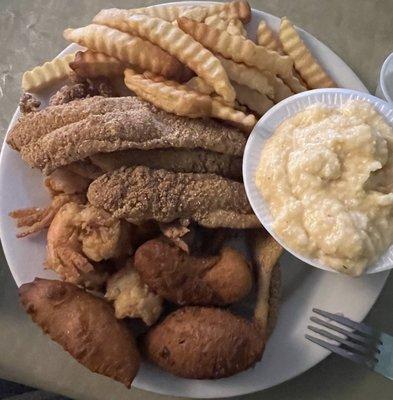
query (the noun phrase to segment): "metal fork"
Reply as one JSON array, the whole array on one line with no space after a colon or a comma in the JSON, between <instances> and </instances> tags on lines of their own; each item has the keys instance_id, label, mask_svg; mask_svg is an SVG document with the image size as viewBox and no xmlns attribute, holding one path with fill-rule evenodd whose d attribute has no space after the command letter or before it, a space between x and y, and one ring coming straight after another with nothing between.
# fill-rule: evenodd
<instances>
[{"instance_id":1,"label":"metal fork","mask_svg":"<svg viewBox=\"0 0 393 400\"><path fill-rule=\"evenodd\" d=\"M363 323L357 323L341 315L330 313L313 307L313 312L325 318L323 319L313 316L310 317L311 322L341 334L341 337L324 329L309 325L308 329L327 339L337 342L336 344L323 340L317 337L306 334L305 337L309 340L339 355L362 365L388 378L393 380L393 337ZM336 324L340 324L349 329L345 329Z\"/></svg>"}]
</instances>

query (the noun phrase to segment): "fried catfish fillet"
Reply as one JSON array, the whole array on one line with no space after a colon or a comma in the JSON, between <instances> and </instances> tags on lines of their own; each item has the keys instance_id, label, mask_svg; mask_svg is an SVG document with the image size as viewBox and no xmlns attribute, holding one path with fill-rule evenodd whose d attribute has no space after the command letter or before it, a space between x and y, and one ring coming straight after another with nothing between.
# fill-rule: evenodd
<instances>
[{"instance_id":1,"label":"fried catfish fillet","mask_svg":"<svg viewBox=\"0 0 393 400\"><path fill-rule=\"evenodd\" d=\"M260 223L253 213L247 198L243 184L212 174L174 173L164 170L155 170L140 166L127 168L122 168L104 175L93 181L88 190L88 199L96 207L105 209L116 217L124 219L137 225L150 220L154 220L158 222L171 222L179 218L188 218L207 228L215 228L220 227L242 229L259 227Z\"/></svg>"},{"instance_id":2,"label":"fried catfish fillet","mask_svg":"<svg viewBox=\"0 0 393 400\"><path fill-rule=\"evenodd\" d=\"M141 101L135 97L116 97L110 98L97 96L73 101L65 104L50 106L35 113L29 113L21 117L11 130L7 138L7 143L13 148L18 150L54 130L81 120L90 115L101 115L115 111L128 111L136 109L140 107L147 107L147 103Z\"/></svg>"},{"instance_id":3,"label":"fried catfish fillet","mask_svg":"<svg viewBox=\"0 0 393 400\"><path fill-rule=\"evenodd\" d=\"M140 357L132 334L123 322L115 318L114 312L110 305L103 300L92 295L72 284L60 281L36 278L33 282L22 285L19 289L20 300L26 311L51 339L57 342L79 362L92 371L109 377L122 383L129 388L139 368L140 362Z\"/></svg>"},{"instance_id":4,"label":"fried catfish fillet","mask_svg":"<svg viewBox=\"0 0 393 400\"><path fill-rule=\"evenodd\" d=\"M238 129L221 124L211 119L192 119L185 117L180 117L161 111L141 100L131 97L119 98L115 99L95 97L91 99L76 100L65 105L51 107L35 113L29 113L16 124L8 138L8 143L21 152L21 156L30 166L42 169L47 174L58 168L99 153L103 153L133 149L145 150L169 148L202 149L233 156L242 156L246 140L243 134ZM86 104L86 108L80 107Z\"/></svg>"},{"instance_id":5,"label":"fried catfish fillet","mask_svg":"<svg viewBox=\"0 0 393 400\"><path fill-rule=\"evenodd\" d=\"M176 149L132 150L119 151L111 153L99 153L90 157L91 162L106 172L112 171L124 166L126 167L140 165L156 169L165 169L169 171L178 172L212 173L233 179L240 180L242 176L242 158L200 149Z\"/></svg>"}]
</instances>

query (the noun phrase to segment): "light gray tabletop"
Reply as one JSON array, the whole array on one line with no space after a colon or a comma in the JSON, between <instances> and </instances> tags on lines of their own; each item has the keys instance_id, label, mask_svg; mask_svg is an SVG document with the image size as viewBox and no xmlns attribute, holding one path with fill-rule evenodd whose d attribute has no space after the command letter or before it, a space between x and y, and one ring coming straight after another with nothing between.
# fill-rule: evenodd
<instances>
[{"instance_id":1,"label":"light gray tabletop","mask_svg":"<svg viewBox=\"0 0 393 400\"><path fill-rule=\"evenodd\" d=\"M58 393L77 399L144 399L149 400L170 398L133 389L128 391L119 384L90 373L80 366L39 330L22 311L18 303L16 287L2 253L0 255L0 377ZM118 7L130 8L153 4L158 1L108 0L0 0L0 135L1 141L20 94L20 80L22 72L55 56L66 45L61 35L64 28L88 23L90 17L101 8ZM382 61L393 49L393 0L263 0L250 2L254 7L279 16L287 15L297 24L316 36L347 62L359 76L372 93L375 89L377 77ZM275 388L244 397L244 399L317 400L364 400L372 398L386 400L393 398L393 386L392 382L336 356L331 356L317 366L300 376ZM367 318L367 322L387 332L393 333L393 275L391 275L380 297Z\"/></svg>"}]
</instances>

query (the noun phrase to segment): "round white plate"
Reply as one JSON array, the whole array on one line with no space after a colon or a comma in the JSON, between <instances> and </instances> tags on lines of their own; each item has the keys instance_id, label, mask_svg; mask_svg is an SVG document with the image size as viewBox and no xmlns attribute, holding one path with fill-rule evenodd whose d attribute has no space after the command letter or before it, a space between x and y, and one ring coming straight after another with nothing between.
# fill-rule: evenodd
<instances>
[{"instance_id":1,"label":"round white plate","mask_svg":"<svg viewBox=\"0 0 393 400\"><path fill-rule=\"evenodd\" d=\"M357 321L362 320L375 302L387 277L387 273L375 274L355 279L310 268L289 254L285 254L281 261L283 276L283 289L282 304L276 329L268 343L263 359L255 368L232 377L214 381L202 381L181 379L166 373L147 363L143 364L134 383L134 387L162 394L200 398L228 397L250 393L271 387L299 375L325 358L329 353L304 339L307 323L313 306L333 312L340 312ZM35 276L55 278L55 274L42 268L45 255L45 233L23 239L16 239L15 235L17 231L13 221L7 216L10 211L19 208L49 204L49 197L42 186L42 176L39 171L30 169L20 158L18 153L12 150L4 143L0 160L0 233L5 254L14 279L18 285L33 280ZM366 88L345 63L327 47L304 31L300 31L302 38L340 86L367 92ZM279 23L279 18L253 9L253 18L248 29L250 36L254 37L259 18L263 18L277 30ZM68 46L62 54L74 51L76 46ZM19 115L17 110L10 125L15 123ZM96 375L97 380L104 379Z\"/></svg>"},{"instance_id":2,"label":"round white plate","mask_svg":"<svg viewBox=\"0 0 393 400\"><path fill-rule=\"evenodd\" d=\"M298 258L303 261L315 267L333 272L337 272L324 264L319 260L315 258L308 258L292 250L275 232L273 226L273 219L269 208L256 184L256 176L261 156L262 150L267 141L273 134L277 128L285 119L289 118L302 111L308 106L319 103L328 106L340 106L350 100L356 100L368 102L382 115L389 124L393 126L393 107L384 101L376 97L369 94L348 89L332 88L334 89L320 89L303 92L285 99L270 109L258 122L248 139L244 154L243 163L243 175L246 192L251 205L255 213L263 225L274 238L285 248ZM375 273L388 270L393 267L393 245L391 245L385 253L381 256L377 262L366 269L365 273Z\"/></svg>"}]
</instances>

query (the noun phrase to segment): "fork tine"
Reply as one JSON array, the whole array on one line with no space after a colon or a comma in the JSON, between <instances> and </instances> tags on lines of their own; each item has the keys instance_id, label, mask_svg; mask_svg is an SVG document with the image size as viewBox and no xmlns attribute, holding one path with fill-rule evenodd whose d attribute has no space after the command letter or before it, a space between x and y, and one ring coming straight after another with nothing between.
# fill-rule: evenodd
<instances>
[{"instance_id":1,"label":"fork tine","mask_svg":"<svg viewBox=\"0 0 393 400\"><path fill-rule=\"evenodd\" d=\"M345 335L355 341L359 343L363 343L363 344L368 346L375 347L380 343L379 339L370 338L365 336L358 335L354 333L340 327L336 325L334 325L328 322L317 317L312 316L311 315L310 320L315 323Z\"/></svg>"},{"instance_id":2,"label":"fork tine","mask_svg":"<svg viewBox=\"0 0 393 400\"><path fill-rule=\"evenodd\" d=\"M309 325L308 328L309 329L314 332L319 334L329 339L333 340L342 344L349 348L351 350L366 356L373 357L373 355L376 351L376 349L369 348L362 345L357 344L346 339L342 338L327 331L326 330L317 328Z\"/></svg>"},{"instance_id":3,"label":"fork tine","mask_svg":"<svg viewBox=\"0 0 393 400\"><path fill-rule=\"evenodd\" d=\"M325 341L307 334L306 333L305 337L312 342L321 346L332 352L337 354L352 361L368 367L373 369L375 362L370 361L367 357L357 354L355 354L338 346L329 343Z\"/></svg>"},{"instance_id":4,"label":"fork tine","mask_svg":"<svg viewBox=\"0 0 393 400\"><path fill-rule=\"evenodd\" d=\"M380 332L379 332L375 329L368 326L362 323L357 323L345 317L335 314L331 313L315 308L313 308L313 312L320 315L330 319L343 325L356 330L356 331L361 332L364 334L369 335L374 337L378 337L380 336Z\"/></svg>"}]
</instances>

